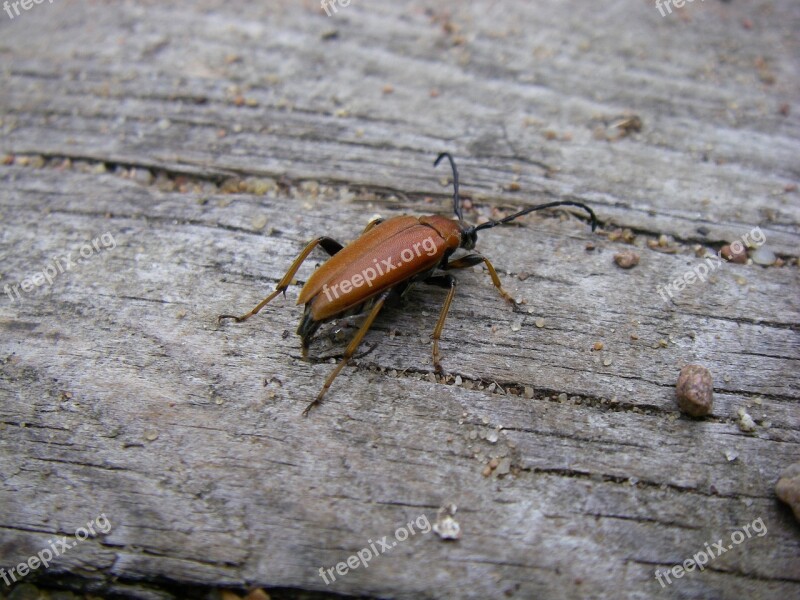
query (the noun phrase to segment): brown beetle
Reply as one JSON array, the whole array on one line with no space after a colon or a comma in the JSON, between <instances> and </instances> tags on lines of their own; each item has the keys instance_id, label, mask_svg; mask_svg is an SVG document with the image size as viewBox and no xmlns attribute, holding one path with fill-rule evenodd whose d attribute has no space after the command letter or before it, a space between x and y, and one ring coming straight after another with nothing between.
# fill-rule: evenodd
<instances>
[{"instance_id":1,"label":"brown beetle","mask_svg":"<svg viewBox=\"0 0 800 600\"><path fill-rule=\"evenodd\" d=\"M439 340L458 282L452 275L435 272L466 268L484 263L495 286L504 298L513 304L515 300L504 290L492 263L480 254L471 253L450 261L451 254L459 248L474 250L477 231L491 228L537 210L559 206L577 206L590 214L592 231L596 226L596 217L591 208L579 202L559 201L529 207L502 219L473 226L463 222L457 169L450 153L441 153L435 161L434 168L444 157L449 160L453 174L455 220L437 215L419 217L401 216L370 222L359 238L345 247L331 238L323 236L311 241L294 261L273 292L244 316L220 315L218 320L233 319L240 323L253 316L279 294L287 289L301 265L316 246L320 246L332 257L313 273L300 291L297 304L305 303L305 310L297 332L301 339L304 358L316 331L322 323L338 318L369 311L368 315L348 345L342 359L326 380L316 399L305 408L303 415L320 402L333 381L352 356L385 303L400 299L417 281L449 289L433 333L433 361L436 372L441 372Z\"/></svg>"}]
</instances>

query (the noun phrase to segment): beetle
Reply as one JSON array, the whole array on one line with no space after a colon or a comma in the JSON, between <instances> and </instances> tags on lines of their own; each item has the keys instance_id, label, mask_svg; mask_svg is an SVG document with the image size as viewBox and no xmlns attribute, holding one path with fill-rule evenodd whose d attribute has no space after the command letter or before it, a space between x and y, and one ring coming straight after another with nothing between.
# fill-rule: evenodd
<instances>
[{"instance_id":1,"label":"beetle","mask_svg":"<svg viewBox=\"0 0 800 600\"><path fill-rule=\"evenodd\" d=\"M416 283L420 282L449 289L433 333L433 362L436 373L442 373L439 339L456 290L457 280L445 271L472 267L481 263L485 264L494 285L502 296L514 305L515 301L503 288L494 266L482 254L470 253L450 261L452 254L459 248L468 251L474 250L478 232L509 222L534 211L560 206L574 206L585 210L590 215L592 232L596 229L597 221L594 211L583 203L571 201L556 201L529 207L499 220L490 220L477 226L464 223L459 192L458 170L451 155L445 151L437 156L434 167L444 158L448 158L453 174L453 205L456 219L435 215L417 217L406 215L371 221L356 240L345 246L328 236L321 236L308 243L292 264L273 292L243 316L225 314L218 316L218 322L228 319L243 322L256 314L280 293L285 293L301 265L317 245L331 257L315 271L302 287L296 303L306 305L297 332L301 339L303 358L307 357L308 349L320 325L331 320L370 311L348 345L341 360L327 378L317 397L302 412L305 417L313 407L319 404L334 380L353 355L385 303L398 300Z\"/></svg>"}]
</instances>

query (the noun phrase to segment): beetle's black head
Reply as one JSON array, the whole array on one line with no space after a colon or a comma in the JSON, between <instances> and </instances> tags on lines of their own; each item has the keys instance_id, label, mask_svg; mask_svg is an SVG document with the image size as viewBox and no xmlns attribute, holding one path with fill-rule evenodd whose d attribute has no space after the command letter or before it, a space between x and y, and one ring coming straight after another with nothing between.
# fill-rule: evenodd
<instances>
[{"instance_id":1,"label":"beetle's black head","mask_svg":"<svg viewBox=\"0 0 800 600\"><path fill-rule=\"evenodd\" d=\"M434 163L434 167L438 166L441 159L447 157L452 167L454 192L453 196L454 204L454 212L458 220L461 232L461 240L460 247L470 251L475 247L478 231L491 228L501 224L509 222L521 216L537 210L559 206L574 206L584 209L590 215L592 232L596 229L597 219L592 209L583 203L572 201L558 201L529 207L511 215L499 220L491 220L476 226L469 226L464 223L460 199L458 173L454 160L449 153L444 152L438 155Z\"/></svg>"},{"instance_id":2,"label":"beetle's black head","mask_svg":"<svg viewBox=\"0 0 800 600\"><path fill-rule=\"evenodd\" d=\"M471 250L475 247L477 239L476 229L471 226L466 227L462 227L461 232L461 242L460 247L467 250Z\"/></svg>"}]
</instances>

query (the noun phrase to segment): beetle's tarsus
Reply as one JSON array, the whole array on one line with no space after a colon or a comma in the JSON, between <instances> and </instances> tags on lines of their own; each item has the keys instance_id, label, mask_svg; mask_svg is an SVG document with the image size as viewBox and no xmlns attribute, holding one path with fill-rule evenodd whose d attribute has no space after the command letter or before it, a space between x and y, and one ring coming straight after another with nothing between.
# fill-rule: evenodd
<instances>
[{"instance_id":1,"label":"beetle's tarsus","mask_svg":"<svg viewBox=\"0 0 800 600\"><path fill-rule=\"evenodd\" d=\"M224 314L218 316L218 324L221 324L224 319L231 319L239 323L245 320L246 317L241 317L233 315Z\"/></svg>"},{"instance_id":2,"label":"beetle's tarsus","mask_svg":"<svg viewBox=\"0 0 800 600\"><path fill-rule=\"evenodd\" d=\"M302 415L304 417L308 417L308 415L311 409L316 405L320 403L320 398L318 398L313 401L303 410Z\"/></svg>"}]
</instances>

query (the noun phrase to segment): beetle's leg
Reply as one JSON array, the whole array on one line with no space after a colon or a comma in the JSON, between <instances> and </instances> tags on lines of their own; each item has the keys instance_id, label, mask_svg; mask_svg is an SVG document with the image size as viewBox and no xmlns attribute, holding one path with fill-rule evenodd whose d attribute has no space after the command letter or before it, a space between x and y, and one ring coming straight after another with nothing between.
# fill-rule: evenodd
<instances>
[{"instance_id":1,"label":"beetle's leg","mask_svg":"<svg viewBox=\"0 0 800 600\"><path fill-rule=\"evenodd\" d=\"M317 397L303 411L303 416L307 416L309 412L315 405L319 404L335 378L344 367L355 352L366 333L369 329L383 306L392 289L390 288L381 294L373 306L364 322L348 345L345 351L342 359L328 377Z\"/></svg>"},{"instance_id":2,"label":"beetle's leg","mask_svg":"<svg viewBox=\"0 0 800 600\"><path fill-rule=\"evenodd\" d=\"M433 360L434 368L437 373L444 373L440 364L441 356L439 349L439 339L456 290L457 280L450 275L430 277L422 282L424 283L450 289L441 310L440 315L432 336L433 342Z\"/></svg>"},{"instance_id":3,"label":"beetle's leg","mask_svg":"<svg viewBox=\"0 0 800 600\"><path fill-rule=\"evenodd\" d=\"M452 261L441 267L442 270L458 269L471 267L483 262L487 267L493 283L503 297L513 305L517 304L510 294L504 290L496 271L491 262L484 256L477 254L471 254Z\"/></svg>"},{"instance_id":4,"label":"beetle's leg","mask_svg":"<svg viewBox=\"0 0 800 600\"><path fill-rule=\"evenodd\" d=\"M224 319L233 319L238 323L246 320L256 314L267 304L283 291L287 289L301 265L311 252L317 245L321 246L328 254L332 256L339 252L343 247L340 243L326 236L322 236L310 242L298 256L292 264L284 276L277 285L274 291L248 313L239 317L227 314L219 315L218 322L220 322Z\"/></svg>"},{"instance_id":5,"label":"beetle's leg","mask_svg":"<svg viewBox=\"0 0 800 600\"><path fill-rule=\"evenodd\" d=\"M369 222L366 226L361 235L365 234L366 233L371 229L377 225L378 225L386 220L382 218L376 218Z\"/></svg>"}]
</instances>

